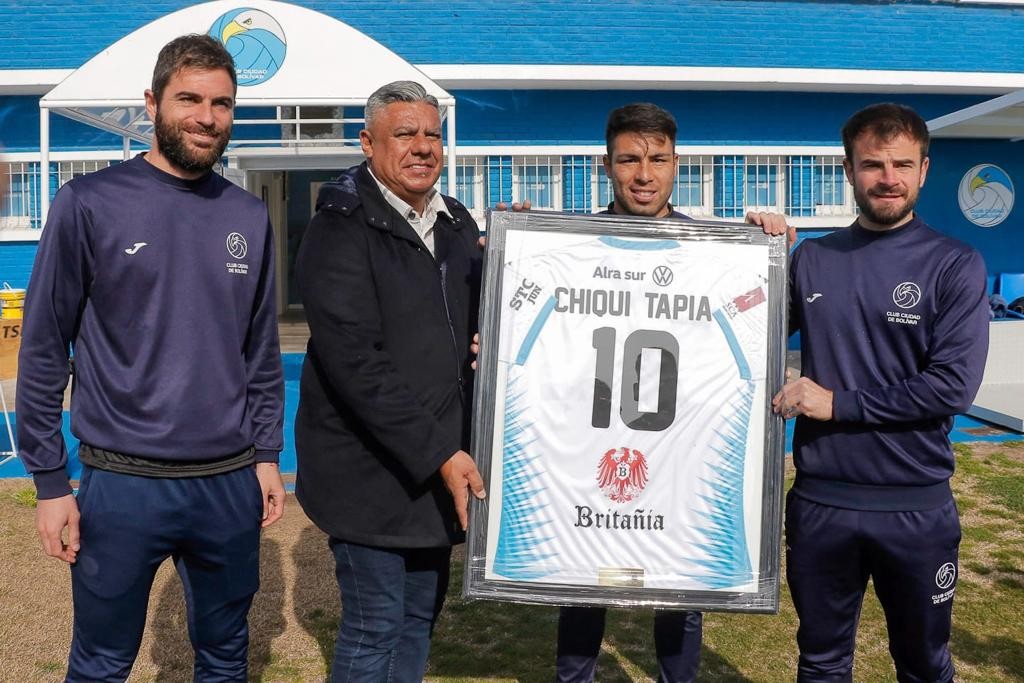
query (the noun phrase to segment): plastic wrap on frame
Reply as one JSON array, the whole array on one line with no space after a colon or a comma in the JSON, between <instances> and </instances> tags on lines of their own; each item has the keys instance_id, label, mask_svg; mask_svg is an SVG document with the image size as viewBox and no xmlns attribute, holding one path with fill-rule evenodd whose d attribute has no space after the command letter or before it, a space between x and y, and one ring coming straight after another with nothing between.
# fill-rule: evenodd
<instances>
[{"instance_id":1,"label":"plastic wrap on frame","mask_svg":"<svg viewBox=\"0 0 1024 683\"><path fill-rule=\"evenodd\" d=\"M596 237L612 245L616 240L648 244L650 249L669 240L767 246L767 318L765 346L767 367L757 406L748 401L749 420L763 419L763 470L761 477L758 553L753 554L739 589L725 583L680 587L652 587L648 581L636 581L630 568L606 571L595 585L552 582L530 571L534 562L544 562L542 549L531 547L530 537L542 538L546 532L543 524L520 536L515 548L499 547L487 533L501 522L520 521L530 507L529 490L490 491L487 501L471 500L464 592L467 598L558 605L640 606L697 610L773 613L778 612L785 422L770 410L770 398L781 388L785 372L788 244L785 236L767 237L760 227L736 223L534 212L489 212L480 319L481 343L476 380L472 450L486 485L492 483L493 468L504 466L502 481L528 481L527 472L517 471L516 457L503 464L506 451L513 454L529 443L528 435L516 441L515 397L504 373L499 373L499 341L502 337L502 310L515 292L502 291L505 267L513 262L505 249L512 231ZM728 465L720 482L714 482L724 501L705 516L718 526L715 533L718 538L728 538ZM490 519L494 496L503 497L498 519ZM628 524L641 527L654 522L635 515ZM506 435L501 447L495 442L496 429ZM716 558L713 551L702 561L706 565ZM612 512L609 508L606 523L612 523ZM705 538L705 549L715 541ZM579 350L593 355L592 347ZM493 571L497 561L501 571Z\"/></svg>"}]
</instances>

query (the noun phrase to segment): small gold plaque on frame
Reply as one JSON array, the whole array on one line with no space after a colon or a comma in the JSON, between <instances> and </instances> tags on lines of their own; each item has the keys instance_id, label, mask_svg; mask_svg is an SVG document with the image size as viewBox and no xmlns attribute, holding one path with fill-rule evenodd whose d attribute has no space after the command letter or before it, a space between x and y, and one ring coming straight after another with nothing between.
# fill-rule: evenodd
<instances>
[{"instance_id":1,"label":"small gold plaque on frame","mask_svg":"<svg viewBox=\"0 0 1024 683\"><path fill-rule=\"evenodd\" d=\"M598 585L610 587L623 587L640 588L644 587L644 569L640 568L598 568Z\"/></svg>"}]
</instances>

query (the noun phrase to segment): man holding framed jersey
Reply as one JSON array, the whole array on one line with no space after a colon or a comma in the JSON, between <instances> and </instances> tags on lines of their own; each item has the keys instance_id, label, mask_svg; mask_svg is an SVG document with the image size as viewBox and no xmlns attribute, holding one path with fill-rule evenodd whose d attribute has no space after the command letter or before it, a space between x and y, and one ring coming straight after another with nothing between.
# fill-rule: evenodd
<instances>
[{"instance_id":1,"label":"man holding framed jersey","mask_svg":"<svg viewBox=\"0 0 1024 683\"><path fill-rule=\"evenodd\" d=\"M484 497L483 483L468 450L470 388L468 345L476 324L481 263L476 224L462 203L435 190L442 168L442 132L439 103L420 83L398 80L378 88L367 100L361 142L366 161L323 186L296 261L297 278L311 332L302 375L295 432L298 463L296 494L306 513L329 537L343 607L330 675L332 681L421 682L426 668L431 636L445 599L452 546L463 541L469 495Z\"/></svg>"},{"instance_id":2,"label":"man holding framed jersey","mask_svg":"<svg viewBox=\"0 0 1024 683\"><path fill-rule=\"evenodd\" d=\"M686 216L674 210L670 202L679 163L675 148L677 125L671 113L653 104L637 103L617 108L610 113L606 129L607 153L604 158L604 167L613 191L614 200L603 214L614 214L689 220ZM593 681L604 631L606 611L603 607L561 607L559 615L556 678L560 682L578 682ZM698 612L656 610L654 620L654 634L660 681L679 683L695 680L699 663L702 625L702 614ZM787 231L785 216L776 214L750 213L746 218L749 223L762 226L766 233L777 235Z\"/></svg>"},{"instance_id":3,"label":"man holding framed jersey","mask_svg":"<svg viewBox=\"0 0 1024 683\"><path fill-rule=\"evenodd\" d=\"M786 385L773 400L775 413L795 418L794 459L797 475L786 505L787 578L798 615L799 681L851 681L857 620L869 575L886 615L892 656L899 681L953 681L954 670L948 647L960 535L958 515L948 482L956 464L948 437L954 414L967 410L979 388L986 360L989 320L984 262L977 251L930 228L913 210L929 166L927 125L916 112L898 104L877 104L855 113L842 128L846 174L861 214L852 226L803 243L794 253L790 267L790 331L801 330L802 377Z\"/></svg>"}]
</instances>

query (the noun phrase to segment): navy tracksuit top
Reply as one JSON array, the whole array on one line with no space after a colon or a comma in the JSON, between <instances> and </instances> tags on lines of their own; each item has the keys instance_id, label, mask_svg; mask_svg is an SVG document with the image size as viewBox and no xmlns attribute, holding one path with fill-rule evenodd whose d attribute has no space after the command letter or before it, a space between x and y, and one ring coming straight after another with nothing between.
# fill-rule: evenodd
<instances>
[{"instance_id":1,"label":"navy tracksuit top","mask_svg":"<svg viewBox=\"0 0 1024 683\"><path fill-rule=\"evenodd\" d=\"M823 422L797 417L793 453L798 474L794 492L816 502L857 509L910 510L936 507L949 499L948 481L954 470L954 458L948 437L954 415L968 410L980 385L987 355L988 321L984 262L977 250L932 229L916 216L908 224L887 232L872 232L856 225L801 243L793 255L790 268L790 328L801 331L802 374L833 393L833 421Z\"/></svg>"},{"instance_id":2,"label":"navy tracksuit top","mask_svg":"<svg viewBox=\"0 0 1024 683\"><path fill-rule=\"evenodd\" d=\"M41 499L68 494L67 455L60 428L62 395L68 376L68 348L73 347L75 373L71 403L72 431L81 441L101 449L160 460L217 460L255 446L257 461L276 461L282 444L283 385L274 296L273 234L263 202L214 173L189 182L158 170L141 156L68 182L55 197L40 243L27 295L17 395L18 433L23 463L34 476Z\"/></svg>"}]
</instances>

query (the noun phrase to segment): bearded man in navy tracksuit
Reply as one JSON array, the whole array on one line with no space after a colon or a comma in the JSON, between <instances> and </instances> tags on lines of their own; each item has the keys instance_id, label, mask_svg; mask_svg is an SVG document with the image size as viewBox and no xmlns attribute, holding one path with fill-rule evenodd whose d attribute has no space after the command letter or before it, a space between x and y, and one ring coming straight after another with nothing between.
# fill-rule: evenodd
<instances>
[{"instance_id":1,"label":"bearded man in navy tracksuit","mask_svg":"<svg viewBox=\"0 0 1024 683\"><path fill-rule=\"evenodd\" d=\"M246 681L248 635L247 614L259 583L259 530L280 518L285 494L277 464L282 442L283 382L274 298L273 237L265 204L211 171L226 147L233 122L236 76L231 55L209 36L189 35L171 41L160 51L145 106L155 126L153 149L128 161L69 182L57 193L43 232L28 292L17 392L18 431L22 458L38 489L37 526L45 553L71 564L74 628L67 681L122 681L127 679L141 643L150 589L158 566L172 556L184 586L197 681ZM66 448L61 435L62 400L69 373L69 349L75 350L70 429L81 442L82 475L77 499L69 486Z\"/></svg>"},{"instance_id":2,"label":"bearded man in navy tracksuit","mask_svg":"<svg viewBox=\"0 0 1024 683\"><path fill-rule=\"evenodd\" d=\"M980 384L987 354L988 324L984 263L977 251L932 229L912 211L927 174L929 134L924 120L908 107L879 103L854 114L844 126L845 170L861 214L852 226L799 245L790 265L791 328L801 330L802 378L786 385L773 399L775 412L797 418L794 444L796 479L786 504L787 578L800 621L798 681L851 681L856 627L867 580L870 576L886 615L891 653L899 681L952 682L954 670L948 647L960 536L959 516L948 484L956 463L948 437L954 415L969 408Z\"/></svg>"}]
</instances>

